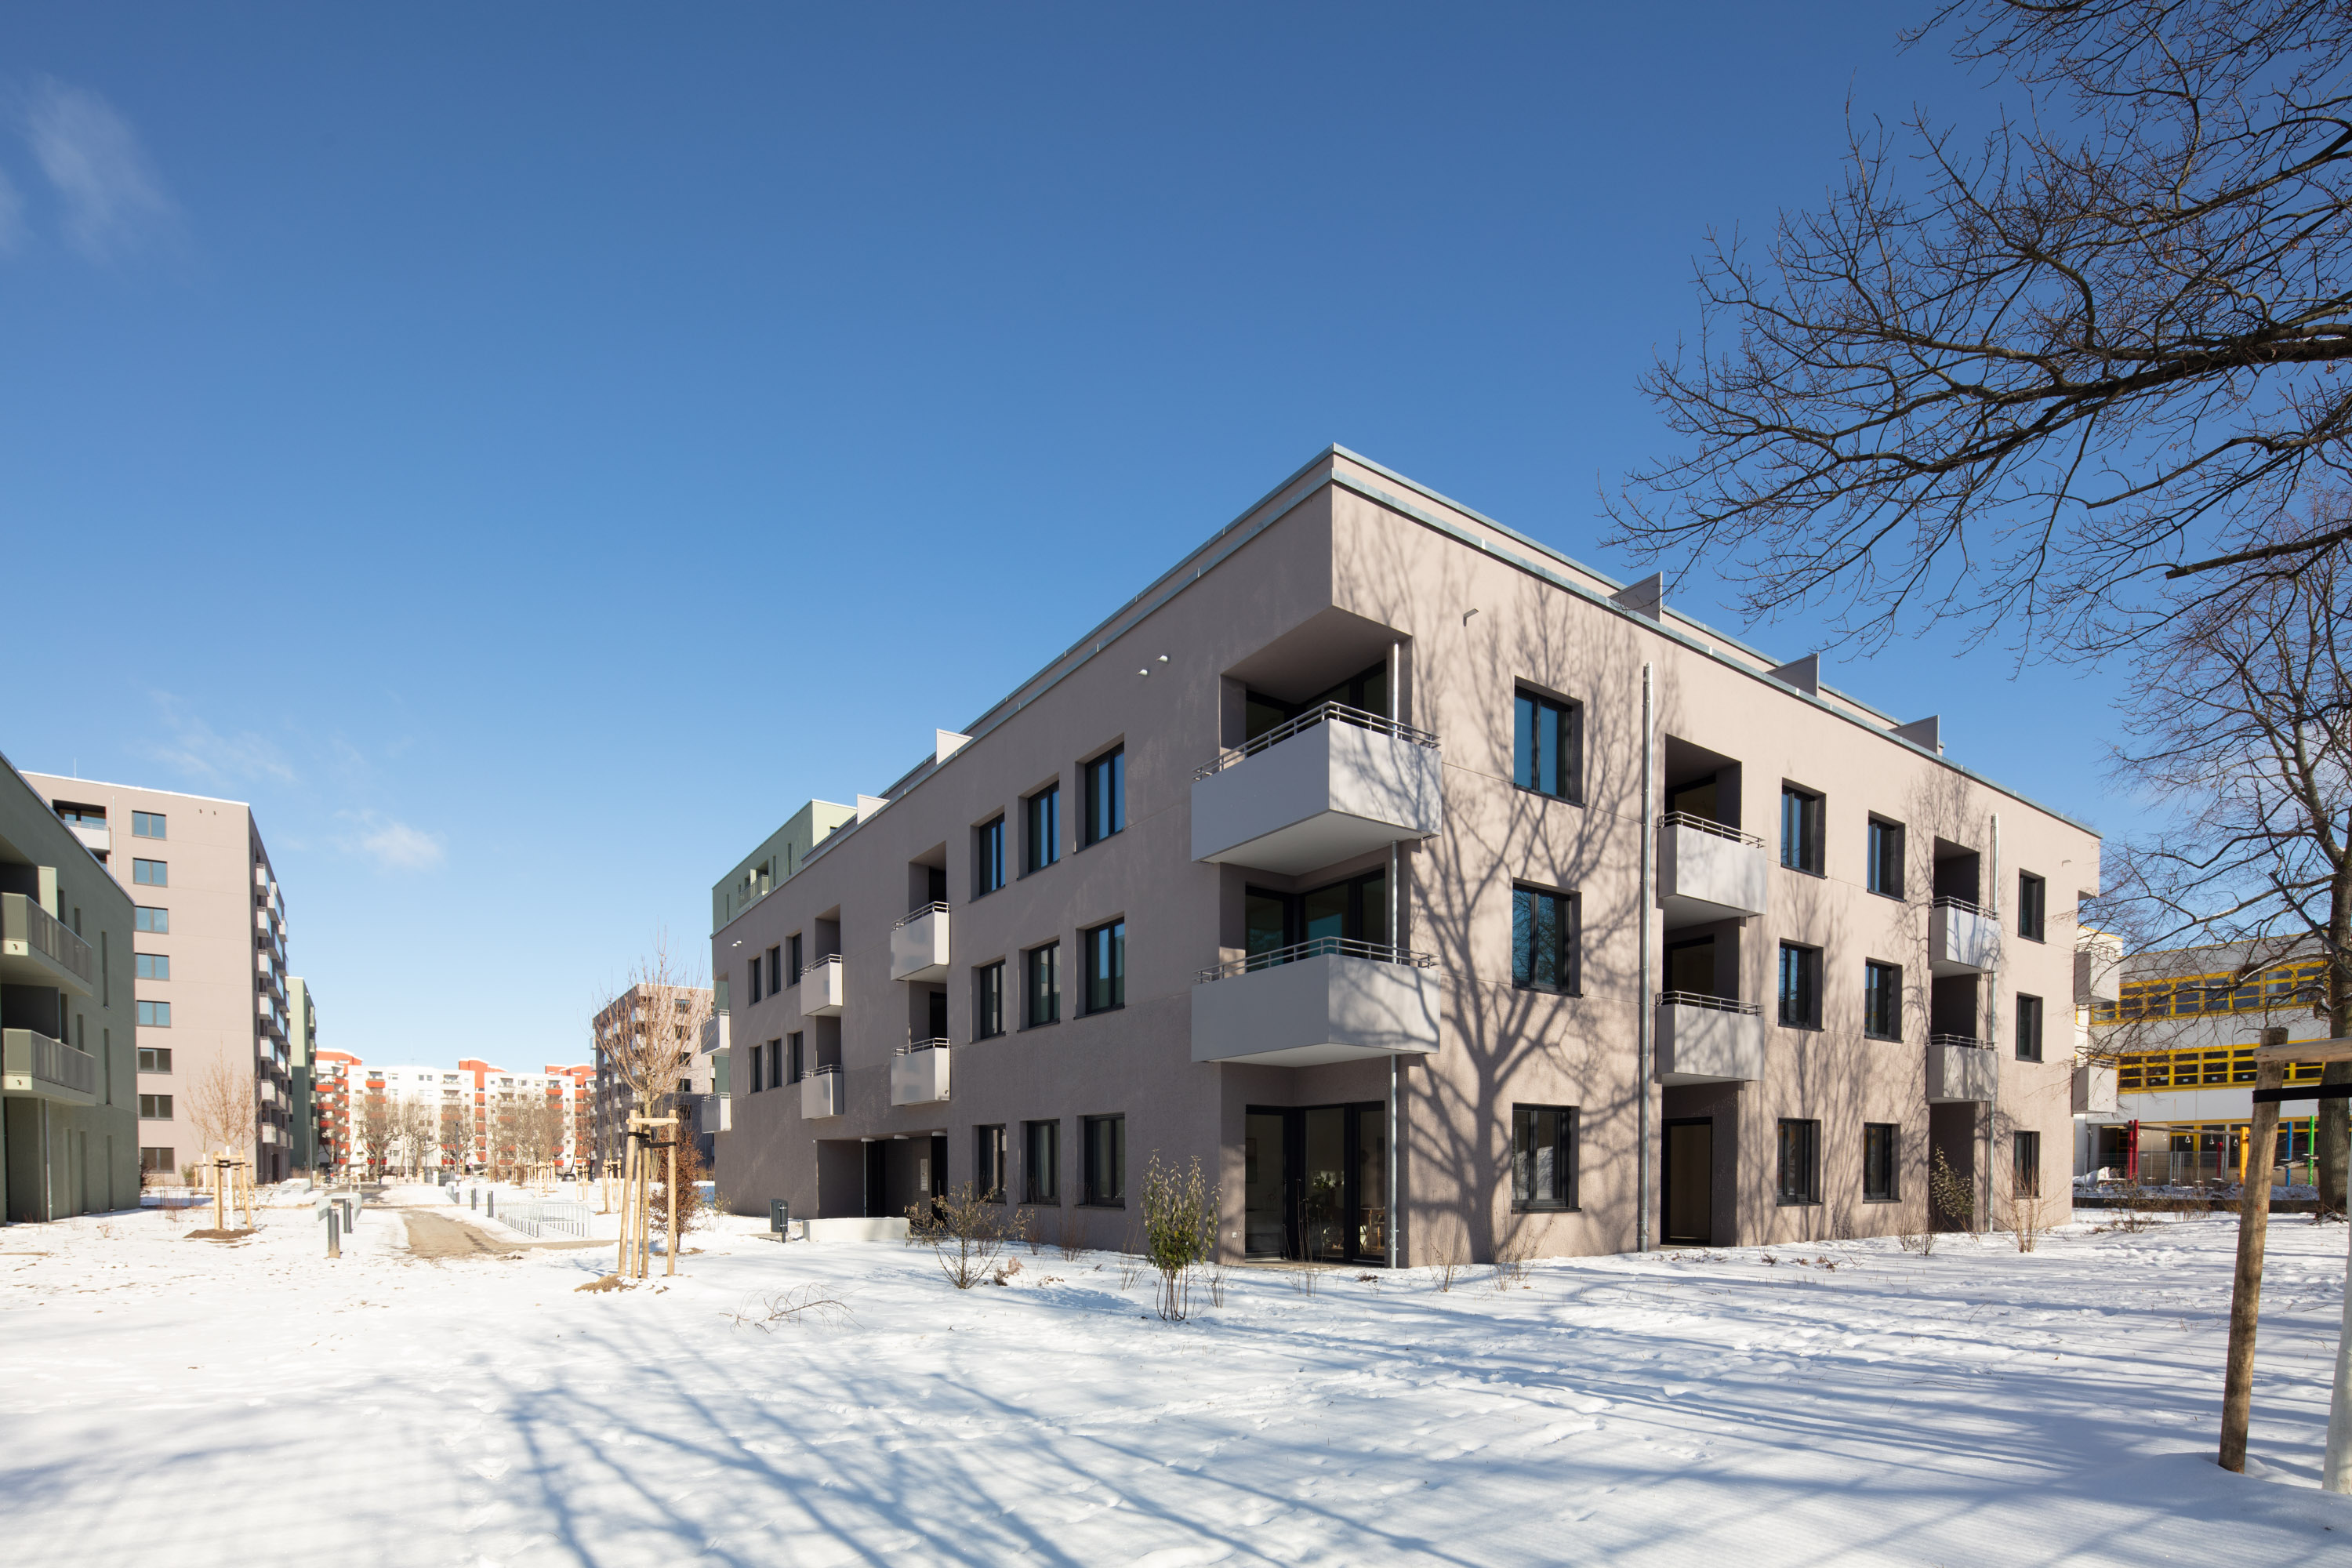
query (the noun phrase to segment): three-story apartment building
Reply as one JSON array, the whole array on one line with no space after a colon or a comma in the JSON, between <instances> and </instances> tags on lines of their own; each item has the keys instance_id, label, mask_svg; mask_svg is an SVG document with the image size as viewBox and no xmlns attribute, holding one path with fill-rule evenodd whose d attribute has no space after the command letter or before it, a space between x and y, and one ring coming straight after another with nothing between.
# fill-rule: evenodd
<instances>
[{"instance_id":1,"label":"three-story apartment building","mask_svg":"<svg viewBox=\"0 0 2352 1568\"><path fill-rule=\"evenodd\" d=\"M730 1016L731 1130L718 1135L723 1190L740 1210L786 1197L796 1215L886 1215L966 1179L1034 1210L1047 1231L1103 1247L1130 1242L1144 1165L1199 1159L1221 1188L1223 1254L1390 1263L1874 1235L1926 1226L1930 1152L1940 1151L1996 1219L2017 1192L2067 1208L2072 1029L2046 1043L2043 1020L2073 1014L2074 900L2098 885L2098 837L1944 756L1934 719L1905 722L1820 682L1816 659L1780 662L1666 608L1657 581L1622 585L1365 458L1329 448L876 797L712 936Z\"/></svg>"}]
</instances>

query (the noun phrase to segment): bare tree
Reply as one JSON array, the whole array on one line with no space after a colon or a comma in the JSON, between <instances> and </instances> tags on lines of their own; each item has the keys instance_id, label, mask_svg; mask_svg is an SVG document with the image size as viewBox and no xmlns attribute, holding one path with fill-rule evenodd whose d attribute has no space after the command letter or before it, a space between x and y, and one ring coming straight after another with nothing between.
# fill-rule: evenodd
<instances>
[{"instance_id":1,"label":"bare tree","mask_svg":"<svg viewBox=\"0 0 2352 1568\"><path fill-rule=\"evenodd\" d=\"M2233 595L2189 608L2139 651L2127 701L2129 744L2113 763L2117 784L2177 804L2159 835L2128 848L2099 909L2100 919L2143 948L2198 941L2249 943L2241 979L2274 968L2290 955L2324 960L2322 994L2304 997L2341 1028L2352 999L2352 681L2337 640L2352 612L2352 563L2333 554ZM2344 1211L2347 1152L2346 1100L2319 1101L2320 1194L2324 1207ZM2331 1064L2323 1081L2352 1082L2352 1064Z\"/></svg>"},{"instance_id":2,"label":"bare tree","mask_svg":"<svg viewBox=\"0 0 2352 1568\"><path fill-rule=\"evenodd\" d=\"M382 1176L394 1132L394 1106L381 1090L369 1089L363 1093L357 1119L358 1134L363 1145L365 1172L373 1178Z\"/></svg>"},{"instance_id":3,"label":"bare tree","mask_svg":"<svg viewBox=\"0 0 2352 1568\"><path fill-rule=\"evenodd\" d=\"M182 1101L208 1154L224 1148L239 1156L251 1159L258 1123L254 1077L249 1069L242 1072L227 1061L215 1060L203 1068L194 1079L194 1091Z\"/></svg>"},{"instance_id":4,"label":"bare tree","mask_svg":"<svg viewBox=\"0 0 2352 1568\"><path fill-rule=\"evenodd\" d=\"M668 952L666 932L657 933L650 954L636 965L621 993L599 1016L602 1026L598 1047L604 1062L625 1089L633 1115L650 1118L676 1114L679 1091L685 1082L695 1049L712 1012L712 992ZM624 1215L624 1268L642 1271L649 1219L645 1206L658 1175L648 1167L624 1186L635 1195L635 1213ZM633 1163L644 1154L625 1138L624 1153ZM681 1126L664 1130L665 1140L680 1137ZM629 1260L632 1245L638 1255L633 1266Z\"/></svg>"},{"instance_id":5,"label":"bare tree","mask_svg":"<svg viewBox=\"0 0 2352 1568\"><path fill-rule=\"evenodd\" d=\"M1959 618L1981 635L2004 622L2043 653L2097 654L2158 629L2174 601L2142 590L2163 575L2228 585L2249 573L2294 572L2352 543L2352 512L2306 501L2352 468L2352 384L2336 373L2352 353L2352 10L2338 0L1956 0L1906 41L1945 35L1958 61L1992 75L2012 111L1977 143L1927 120L1854 126L1843 182L1821 210L1782 215L1759 256L1736 237L1712 237L1699 266L1702 327L1695 350L1661 359L1643 384L1685 447L1633 475L1611 507L1620 542L1738 580L1751 616L1829 602L1865 645L1890 635L1898 610Z\"/></svg>"},{"instance_id":6,"label":"bare tree","mask_svg":"<svg viewBox=\"0 0 2352 1568\"><path fill-rule=\"evenodd\" d=\"M402 1095L391 1107L391 1134L400 1146L402 1166L413 1179L422 1171L427 1151L433 1147L436 1140L436 1110L430 1101L413 1093Z\"/></svg>"}]
</instances>

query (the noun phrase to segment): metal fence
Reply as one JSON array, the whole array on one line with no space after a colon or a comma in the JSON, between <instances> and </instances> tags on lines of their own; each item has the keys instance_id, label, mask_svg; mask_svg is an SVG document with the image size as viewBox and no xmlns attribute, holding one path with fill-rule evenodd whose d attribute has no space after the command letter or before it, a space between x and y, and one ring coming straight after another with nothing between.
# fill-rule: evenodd
<instances>
[{"instance_id":1,"label":"metal fence","mask_svg":"<svg viewBox=\"0 0 2352 1568\"><path fill-rule=\"evenodd\" d=\"M473 1211L537 1238L551 1232L581 1239L588 1239L592 1210L585 1202L536 1196L518 1189L495 1187L485 1184L453 1184L444 1189L453 1205L469 1206Z\"/></svg>"}]
</instances>

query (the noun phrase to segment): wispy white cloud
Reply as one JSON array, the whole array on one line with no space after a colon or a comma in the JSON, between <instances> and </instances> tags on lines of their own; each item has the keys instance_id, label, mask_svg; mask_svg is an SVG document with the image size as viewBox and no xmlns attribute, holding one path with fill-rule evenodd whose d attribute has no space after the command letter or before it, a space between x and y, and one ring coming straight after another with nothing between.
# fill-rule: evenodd
<instances>
[{"instance_id":1,"label":"wispy white cloud","mask_svg":"<svg viewBox=\"0 0 2352 1568\"><path fill-rule=\"evenodd\" d=\"M154 693L169 739L151 744L148 751L160 761L217 786L268 780L289 784L296 782L297 773L274 743L252 731L223 735L199 717L184 712L170 693Z\"/></svg>"},{"instance_id":2,"label":"wispy white cloud","mask_svg":"<svg viewBox=\"0 0 2352 1568\"><path fill-rule=\"evenodd\" d=\"M45 79L30 93L26 114L26 136L35 159L63 201L62 227L68 244L93 259L110 259L137 247L167 229L176 213L131 124L100 95Z\"/></svg>"},{"instance_id":3,"label":"wispy white cloud","mask_svg":"<svg viewBox=\"0 0 2352 1568\"><path fill-rule=\"evenodd\" d=\"M439 836L372 811L339 814L354 824L356 831L343 841L345 848L373 859L384 870L422 870L439 865L445 858L444 845Z\"/></svg>"},{"instance_id":4,"label":"wispy white cloud","mask_svg":"<svg viewBox=\"0 0 2352 1568\"><path fill-rule=\"evenodd\" d=\"M17 249L25 235L24 205L21 194L4 172L0 172L0 255L10 254Z\"/></svg>"}]
</instances>

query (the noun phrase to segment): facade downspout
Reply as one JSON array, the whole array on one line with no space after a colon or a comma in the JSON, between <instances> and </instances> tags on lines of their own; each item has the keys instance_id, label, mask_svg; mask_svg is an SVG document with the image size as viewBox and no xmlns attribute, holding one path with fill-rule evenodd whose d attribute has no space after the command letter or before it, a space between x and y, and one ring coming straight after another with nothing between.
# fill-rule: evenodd
<instances>
[{"instance_id":1,"label":"facade downspout","mask_svg":"<svg viewBox=\"0 0 2352 1568\"><path fill-rule=\"evenodd\" d=\"M1986 1106L1983 1136L1984 1152L1979 1231L1991 1228L1996 1115L1999 1101L2001 1061L1999 1052L2000 1010L1999 986L2006 937L2001 920L2000 818L1996 811L1990 817L1990 885L1983 905L1997 927L1988 980L1986 1041L1993 1058L1994 1100Z\"/></svg>"},{"instance_id":2,"label":"facade downspout","mask_svg":"<svg viewBox=\"0 0 2352 1568\"><path fill-rule=\"evenodd\" d=\"M1641 773L1639 906L1639 973L1637 1001L1637 1204L1635 1251L1650 1250L1654 1202L1651 1097L1653 1092L1654 1011L1652 970L1652 907L1654 903L1654 827L1652 820L1654 730L1654 665L1644 662L1642 676L1642 767Z\"/></svg>"},{"instance_id":3,"label":"facade downspout","mask_svg":"<svg viewBox=\"0 0 2352 1568\"><path fill-rule=\"evenodd\" d=\"M1405 1268L1400 1187L1402 1110L1401 1101L1402 1086L1400 1057L1391 1054L1389 1060L1386 1193L1389 1225L1386 1248L1389 1268ZM1402 919L1402 858L1396 842L1391 841L1388 860L1388 933L1392 952L1401 952L1405 944ZM1400 680L1402 667L1401 643L1392 641L1389 653L1387 678L1389 717L1392 723L1402 723Z\"/></svg>"}]
</instances>

